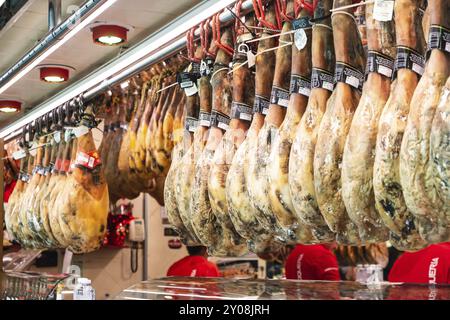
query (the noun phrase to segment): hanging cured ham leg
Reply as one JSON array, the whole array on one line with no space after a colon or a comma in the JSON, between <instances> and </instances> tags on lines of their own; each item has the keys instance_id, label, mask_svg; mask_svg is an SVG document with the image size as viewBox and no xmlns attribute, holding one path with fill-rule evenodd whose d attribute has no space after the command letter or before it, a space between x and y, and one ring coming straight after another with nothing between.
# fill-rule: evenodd
<instances>
[{"instance_id":1,"label":"hanging cured ham leg","mask_svg":"<svg viewBox=\"0 0 450 320\"><path fill-rule=\"evenodd\" d=\"M390 240L397 248L405 250L416 250L426 245L418 233L417 225L413 215L408 210L404 201L399 169L399 158L400 148L405 128L411 100L420 76L416 72L420 73L424 43L419 6L422 2L418 0L397 0L395 4L394 12L396 33L397 51L395 68L396 72L396 78L389 98L383 110L379 124L377 138L373 182L377 210L390 231Z\"/></svg>"},{"instance_id":2,"label":"hanging cured ham leg","mask_svg":"<svg viewBox=\"0 0 450 320\"><path fill-rule=\"evenodd\" d=\"M292 62L290 92L290 98L285 117L283 122L273 138L273 145L268 164L269 188L269 192L270 206L280 225L292 233L296 233L295 242L307 243L311 241L312 236L308 228L299 221L295 215L290 193L288 181L289 155L296 130L307 105L309 96L311 89L311 83L310 79L312 63L311 58L311 39L312 37L311 26L309 22L312 12L303 8L299 13L295 20L292 21L293 28L297 30L294 36L294 43L292 46ZM306 43L301 42L305 36ZM312 7L312 1L307 3Z\"/></svg>"},{"instance_id":3,"label":"hanging cured ham leg","mask_svg":"<svg viewBox=\"0 0 450 320\"><path fill-rule=\"evenodd\" d=\"M186 116L184 120L184 127L179 127L175 133L175 141L176 145L173 151L173 159L167 176L164 194L167 212L173 222L173 224L180 235L184 243L190 245L195 245L200 243L190 223L190 219L186 217L186 213L179 197L182 188L186 187L181 180L183 176L178 174L178 170L183 170L185 165L183 158L192 145L193 133L197 129L200 105L199 94L196 90L195 80L197 79L200 67L198 62L202 54L202 48L198 45L194 53L193 33L195 29L191 29L187 34L188 48L188 55L191 60L191 62L184 72L179 75L179 82L181 87L185 88L183 94L186 100L185 108Z\"/></svg>"},{"instance_id":4,"label":"hanging cured ham leg","mask_svg":"<svg viewBox=\"0 0 450 320\"><path fill-rule=\"evenodd\" d=\"M339 243L350 245L359 243L359 235L356 227L349 218L341 194L341 169L344 146L354 113L359 102L364 77L365 57L355 20L349 10L345 11L341 9L332 14L332 22L334 43L336 58L335 78L337 82L332 97L328 102L326 111L320 124L314 158L314 182L318 205L322 214L331 230L337 233L336 239ZM337 8L351 4L352 0L335 0L333 7Z\"/></svg>"},{"instance_id":5,"label":"hanging cured ham leg","mask_svg":"<svg viewBox=\"0 0 450 320\"><path fill-rule=\"evenodd\" d=\"M368 63L366 68L367 78L363 88L363 92L357 109L353 118L349 133L346 141L342 163L342 197L349 216L358 228L362 242L382 242L388 240L388 231L375 208L372 177L378 122L385 104L389 96L395 53L395 33L393 21L379 22L373 18L373 4L368 4L365 8L368 45Z\"/></svg>"},{"instance_id":6,"label":"hanging cured ham leg","mask_svg":"<svg viewBox=\"0 0 450 320\"><path fill-rule=\"evenodd\" d=\"M28 166L29 156L25 156L27 157L22 158L20 164L20 171L16 185L9 199L8 204L7 210L5 212L5 225L9 235L10 239L17 239L17 231L14 229L17 225L17 219L18 219L16 207L20 204L21 196L25 191L29 177L27 172Z\"/></svg>"},{"instance_id":7,"label":"hanging cured ham leg","mask_svg":"<svg viewBox=\"0 0 450 320\"><path fill-rule=\"evenodd\" d=\"M253 204L257 209L257 217L259 221L268 230L272 230L286 238L278 224L276 218L270 207L268 169L267 167L273 143L273 139L284 119L289 101L289 94L292 52L292 35L288 32L292 30L291 22L285 20L281 33L285 33L279 37L279 47L276 53L276 62L269 109L265 119L263 127L259 130L255 156L249 159L249 174L250 178L247 182L247 189L250 194ZM288 1L286 12L289 16L293 14L293 1Z\"/></svg>"},{"instance_id":8,"label":"hanging cured ham leg","mask_svg":"<svg viewBox=\"0 0 450 320\"><path fill-rule=\"evenodd\" d=\"M437 201L440 201L442 213L445 213L445 218L449 227L450 223L450 186L447 181L450 181L450 164L449 166L450 153L450 76L446 82L445 86L442 90L439 104L436 111L433 121L430 136L430 156L432 160L432 182L437 194Z\"/></svg>"},{"instance_id":9,"label":"hanging cured ham leg","mask_svg":"<svg viewBox=\"0 0 450 320\"><path fill-rule=\"evenodd\" d=\"M194 183L192 191L191 202L192 226L199 240L205 245L213 249L223 238L223 230L211 208L208 191L208 180L215 151L221 140L225 131L228 127L230 119L229 114L232 100L230 82L227 76L228 66L231 61L231 54L220 47L218 50L211 77L212 91L212 102L211 125L207 142L198 162L196 162ZM223 44L230 46L232 45L232 33L230 29L226 29L223 33L219 41Z\"/></svg>"},{"instance_id":10,"label":"hanging cured ham leg","mask_svg":"<svg viewBox=\"0 0 450 320\"><path fill-rule=\"evenodd\" d=\"M400 154L400 179L407 208L416 217L421 237L431 243L450 241L450 228L442 200L438 195L438 190L442 188L435 189L432 177L432 157L430 157L430 136L433 119L441 96L441 92L449 75L450 69L450 53L445 51L445 41L450 41L444 38L444 33L449 34L450 20L449 11L450 7L448 0L429 1L428 10L430 14L431 30L428 45L431 51L425 67L425 71L416 88L410 104L410 110L402 142Z\"/></svg>"},{"instance_id":11,"label":"hanging cured ham leg","mask_svg":"<svg viewBox=\"0 0 450 320\"><path fill-rule=\"evenodd\" d=\"M289 161L289 186L295 213L302 222L311 228L314 237L319 241L333 241L335 236L326 223L318 207L314 185L314 175L313 166L314 154L319 126L326 108L327 102L333 90L333 75L335 63L333 37L330 17L324 17L332 7L332 0L320 0L317 4L314 15L318 22L313 25L312 38L312 60L311 91L306 110L297 129L291 149Z\"/></svg>"},{"instance_id":12,"label":"hanging cured ham leg","mask_svg":"<svg viewBox=\"0 0 450 320\"><path fill-rule=\"evenodd\" d=\"M208 138L212 103L212 89L210 81L211 79L212 67L214 63L216 48L213 40L210 45L208 42L209 19L200 25L200 35L202 43L203 58L200 63L200 78L197 83L200 109L197 128L195 130L192 143L182 159L175 180L178 181L175 191L180 217L193 239L196 239L197 245L201 243L196 234L192 225L191 206L191 199L195 175L195 165L198 162Z\"/></svg>"},{"instance_id":13,"label":"hanging cured ham leg","mask_svg":"<svg viewBox=\"0 0 450 320\"><path fill-rule=\"evenodd\" d=\"M251 34L245 33L243 28L240 26L236 28L237 38L234 54L232 68L232 97L233 99L231 107L229 127L223 137L216 149L210 171L208 186L211 207L213 211L224 231L224 238L216 247L214 252L219 252L225 256L239 256L245 253L247 248L245 240L235 229L230 217L227 203L225 186L227 177L231 163L237 149L245 138L245 135L250 125L252 114L252 107L254 103L254 76L251 69L246 65L242 65L247 59L247 54L239 52L239 47L247 39L251 37ZM254 26L254 17L251 15L245 19L247 25L251 27Z\"/></svg>"},{"instance_id":14,"label":"hanging cured ham leg","mask_svg":"<svg viewBox=\"0 0 450 320\"><path fill-rule=\"evenodd\" d=\"M91 130L88 133L78 137L75 160L72 167L72 174L68 176L62 193L57 201L56 208L59 215L60 226L65 240L69 245L69 249L75 253L87 253L98 249L102 243L106 227L109 202L107 185L101 169L101 162L95 146ZM91 129L94 128L92 110L89 105L83 115L81 124Z\"/></svg>"},{"instance_id":15,"label":"hanging cured ham leg","mask_svg":"<svg viewBox=\"0 0 450 320\"><path fill-rule=\"evenodd\" d=\"M35 242L32 226L32 215L30 211L36 190L40 182L43 172L43 164L45 148L43 146L47 141L46 137L40 137L35 141L38 141L38 145L37 150L33 150L36 152L35 162L34 162L32 175L28 185L27 189L23 195L22 205L21 205L19 217L19 224L21 227L21 233L20 242L23 247L28 248L33 247L34 240ZM39 125L38 133L36 131L36 137L37 137L43 134L40 127L40 120L36 120Z\"/></svg>"},{"instance_id":16,"label":"hanging cured ham leg","mask_svg":"<svg viewBox=\"0 0 450 320\"><path fill-rule=\"evenodd\" d=\"M249 241L249 247L251 251L256 252L262 250L266 247L265 243L260 239L272 238L271 234L272 230L268 229L257 220L257 209L253 206L247 186L247 182L249 178L249 170L248 165L251 158L255 156L258 133L263 125L265 116L268 110L272 83L275 69L275 51L271 49L276 45L276 39L273 37L259 41L256 59L255 92L255 99L253 109L253 119L244 141L237 150L232 162L227 178L226 184L227 200L230 217L238 233ZM276 23L275 5L272 3L266 10L266 22L272 25ZM271 35L267 29L261 35L261 39Z\"/></svg>"},{"instance_id":17,"label":"hanging cured ham leg","mask_svg":"<svg viewBox=\"0 0 450 320\"><path fill-rule=\"evenodd\" d=\"M172 161L171 166L167 175L166 182L164 188L164 196L165 208L169 221L180 237L184 244L189 244L196 242L189 236L189 232L181 219L177 204L175 192L178 182L176 178L176 173L180 166L181 160L185 152L183 139L184 135L183 123L181 118L178 124L176 120L174 126L174 147L172 155ZM182 109L184 109L185 116L181 117L184 119L187 118L187 113L189 108L189 104L192 104L192 99L187 99L186 106Z\"/></svg>"},{"instance_id":18,"label":"hanging cured ham leg","mask_svg":"<svg viewBox=\"0 0 450 320\"><path fill-rule=\"evenodd\" d=\"M42 229L40 223L40 216L37 210L36 203L39 199L40 194L45 185L46 178L46 174L50 161L51 152L52 148L51 146L53 138L49 134L45 140L45 144L41 147L44 149L43 154L42 166L38 172L40 176L36 186L33 194L28 201L27 215L28 225L31 232L32 240L30 245L34 248L44 248L45 233L41 233ZM44 133L48 133L49 129L49 123L47 123L47 129Z\"/></svg>"}]
</instances>

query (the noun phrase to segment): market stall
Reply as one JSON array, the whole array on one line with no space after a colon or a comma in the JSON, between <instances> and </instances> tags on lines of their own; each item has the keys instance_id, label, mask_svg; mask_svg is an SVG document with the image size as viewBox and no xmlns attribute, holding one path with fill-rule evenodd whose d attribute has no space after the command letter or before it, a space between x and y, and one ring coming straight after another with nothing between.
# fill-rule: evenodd
<instances>
[{"instance_id":1,"label":"market stall","mask_svg":"<svg viewBox=\"0 0 450 320\"><path fill-rule=\"evenodd\" d=\"M407 253L450 242L448 170L449 140L449 0L424 1L418 0L374 1L330 0L252 0L195 1L171 7L170 20L153 24L151 33L126 21L109 24L99 21L122 1L87 1L65 20L58 19L58 1L49 1L49 16L57 20L48 33L30 52L0 76L0 110L20 110L21 104L12 98L15 88L38 68L41 82L58 82L59 90L30 94L23 91L18 99L37 104L9 119L0 118L0 151L5 143L6 159L13 159L20 171L4 212L0 212L9 239L25 250L58 250L57 273L70 274L94 259L119 259L108 250L125 250L132 272L125 282L118 283L101 298L138 299L432 299L449 299L450 286L435 286L437 277L424 276L430 285L388 283L380 274L388 265L388 246ZM253 280L267 277L268 263L275 262L282 266L277 277L284 279L283 264L296 245L319 245L331 252L331 242L338 246L334 251L340 265L341 278L360 281L325 281ZM185 247L206 247L210 260L218 263L223 279L171 278L147 281L164 275L170 263L182 257ZM90 35L96 45L121 46L114 56L78 53L98 68L87 68L73 80L69 78L80 69L49 63L57 49L70 45L78 32ZM31 277L42 297L47 277ZM0 283L10 289L14 277L28 279L8 272ZM116 266L102 276L112 277L123 270ZM450 253L444 245L444 258L450 261ZM180 291L167 290L181 285L185 288ZM142 278L132 277L141 268ZM140 4L142 11L149 5L145 1ZM0 291L11 297L11 289ZM433 259L429 269L438 267Z\"/></svg>"}]
</instances>

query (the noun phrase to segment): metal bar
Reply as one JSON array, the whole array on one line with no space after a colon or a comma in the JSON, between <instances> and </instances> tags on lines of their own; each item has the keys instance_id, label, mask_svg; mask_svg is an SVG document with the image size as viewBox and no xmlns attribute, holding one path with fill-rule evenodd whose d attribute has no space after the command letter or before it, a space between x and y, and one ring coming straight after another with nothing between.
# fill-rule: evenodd
<instances>
[{"instance_id":1,"label":"metal bar","mask_svg":"<svg viewBox=\"0 0 450 320\"><path fill-rule=\"evenodd\" d=\"M48 15L48 30L51 31L58 25L62 22L61 7L61 0L49 0Z\"/></svg>"},{"instance_id":2,"label":"metal bar","mask_svg":"<svg viewBox=\"0 0 450 320\"><path fill-rule=\"evenodd\" d=\"M108 89L108 88L117 84L137 74L152 65L163 60L186 46L186 38L182 37L169 45L161 49L155 53L142 60L118 75L103 82L98 86L88 91L84 95L85 99L89 100ZM220 15L220 22L224 24L233 20L235 16L227 10ZM245 13L253 9L253 4L251 0L247 0L242 5L241 12ZM199 36L200 32L197 28L194 36ZM211 28L213 24L210 22Z\"/></svg>"},{"instance_id":3,"label":"metal bar","mask_svg":"<svg viewBox=\"0 0 450 320\"><path fill-rule=\"evenodd\" d=\"M89 0L78 10L62 23L49 32L43 39L20 59L10 68L0 76L0 89L9 80L36 57L46 50L60 38L74 27L81 19L87 15L101 3L102 3L108 0Z\"/></svg>"},{"instance_id":4,"label":"metal bar","mask_svg":"<svg viewBox=\"0 0 450 320\"><path fill-rule=\"evenodd\" d=\"M7 127L0 131L0 137L4 137L8 136L8 140L15 138L18 134L20 128L63 104L84 92L84 99L88 101L112 86L118 84L144 70L156 63L184 48L186 44L185 33L195 25L201 22L200 18L203 20L218 12L217 7L222 3L210 0L205 0L184 14L158 30L154 33L113 60L100 67L81 80L72 85L36 107L30 112ZM232 22L234 18L230 12L224 11L219 18L221 23L226 24ZM252 0L247 0L242 5L241 11L244 15L253 8ZM227 1L223 0L226 4L234 3L234 0ZM194 35L199 35L199 30L197 29Z\"/></svg>"}]
</instances>

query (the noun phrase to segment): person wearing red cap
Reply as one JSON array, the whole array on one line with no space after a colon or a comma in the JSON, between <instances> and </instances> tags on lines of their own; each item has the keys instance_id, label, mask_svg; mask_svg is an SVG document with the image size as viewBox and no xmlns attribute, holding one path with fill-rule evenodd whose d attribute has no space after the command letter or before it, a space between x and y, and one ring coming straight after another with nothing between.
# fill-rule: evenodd
<instances>
[{"instance_id":1,"label":"person wearing red cap","mask_svg":"<svg viewBox=\"0 0 450 320\"><path fill-rule=\"evenodd\" d=\"M405 252L395 262L388 276L388 280L391 282L426 283L431 284L450 284L450 242L444 242L446 243L434 244L415 252Z\"/></svg>"},{"instance_id":2,"label":"person wearing red cap","mask_svg":"<svg viewBox=\"0 0 450 320\"><path fill-rule=\"evenodd\" d=\"M219 277L220 275L218 268L214 263L208 261L207 256L207 251L206 247L202 246L187 246L187 248L189 255L176 262L168 269L167 276L178 276L201 277Z\"/></svg>"},{"instance_id":3,"label":"person wearing red cap","mask_svg":"<svg viewBox=\"0 0 450 320\"><path fill-rule=\"evenodd\" d=\"M339 267L336 257L331 250L336 245L333 243L331 244L303 245L298 244L290 254L287 259L285 266L286 277L287 279L308 280L323 280L338 281L340 280Z\"/></svg>"}]
</instances>

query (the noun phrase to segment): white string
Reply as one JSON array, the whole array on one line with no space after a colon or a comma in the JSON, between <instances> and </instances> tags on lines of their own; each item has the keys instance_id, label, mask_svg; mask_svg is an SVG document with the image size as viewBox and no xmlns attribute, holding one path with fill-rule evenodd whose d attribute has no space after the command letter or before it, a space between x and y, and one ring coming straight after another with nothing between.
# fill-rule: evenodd
<instances>
[{"instance_id":1,"label":"white string","mask_svg":"<svg viewBox=\"0 0 450 320\"><path fill-rule=\"evenodd\" d=\"M215 75L219 72L224 71L224 70L227 71L230 69L226 67L222 67L224 68L221 68L214 72L211 76L210 83L212 84L213 79Z\"/></svg>"},{"instance_id":2,"label":"white string","mask_svg":"<svg viewBox=\"0 0 450 320\"><path fill-rule=\"evenodd\" d=\"M356 25L357 23L357 22L354 16L354 15L351 14L351 13L344 11L336 11L331 14L331 18L333 18L334 15L340 14L344 14L351 17L354 21Z\"/></svg>"},{"instance_id":3,"label":"white string","mask_svg":"<svg viewBox=\"0 0 450 320\"><path fill-rule=\"evenodd\" d=\"M244 61L243 63L239 64L239 66L230 70L227 74L230 74L234 72L243 66L248 63L248 60Z\"/></svg>"},{"instance_id":4,"label":"white string","mask_svg":"<svg viewBox=\"0 0 450 320\"><path fill-rule=\"evenodd\" d=\"M258 56L267 52L273 51L283 47L285 47L293 44L293 42L285 42L287 41L280 40L280 43L284 43L282 45L264 50L260 52L255 55L255 59ZM244 65L248 63L248 59L238 66L239 67L234 68L227 73L228 74L230 74L234 72Z\"/></svg>"},{"instance_id":5,"label":"white string","mask_svg":"<svg viewBox=\"0 0 450 320\"><path fill-rule=\"evenodd\" d=\"M344 6L337 8L331 9L328 11L332 12L336 12L338 11L347 9L352 8L369 4L375 3L375 0L366 0L366 1L358 3L345 6Z\"/></svg>"},{"instance_id":6,"label":"white string","mask_svg":"<svg viewBox=\"0 0 450 320\"><path fill-rule=\"evenodd\" d=\"M259 38L246 41L245 43L259 42L260 41L272 38L281 36L287 34L291 34L296 32L296 30L290 30L292 31L282 32L284 33L279 33Z\"/></svg>"},{"instance_id":7,"label":"white string","mask_svg":"<svg viewBox=\"0 0 450 320\"><path fill-rule=\"evenodd\" d=\"M317 23L313 24L313 27L319 26L317 27L323 27L328 29L332 31L333 30L332 27L331 27L327 25Z\"/></svg>"},{"instance_id":8,"label":"white string","mask_svg":"<svg viewBox=\"0 0 450 320\"><path fill-rule=\"evenodd\" d=\"M167 89L168 89L178 84L178 82L176 82L174 83L163 88L162 88L155 93L158 93L164 91Z\"/></svg>"}]
</instances>

